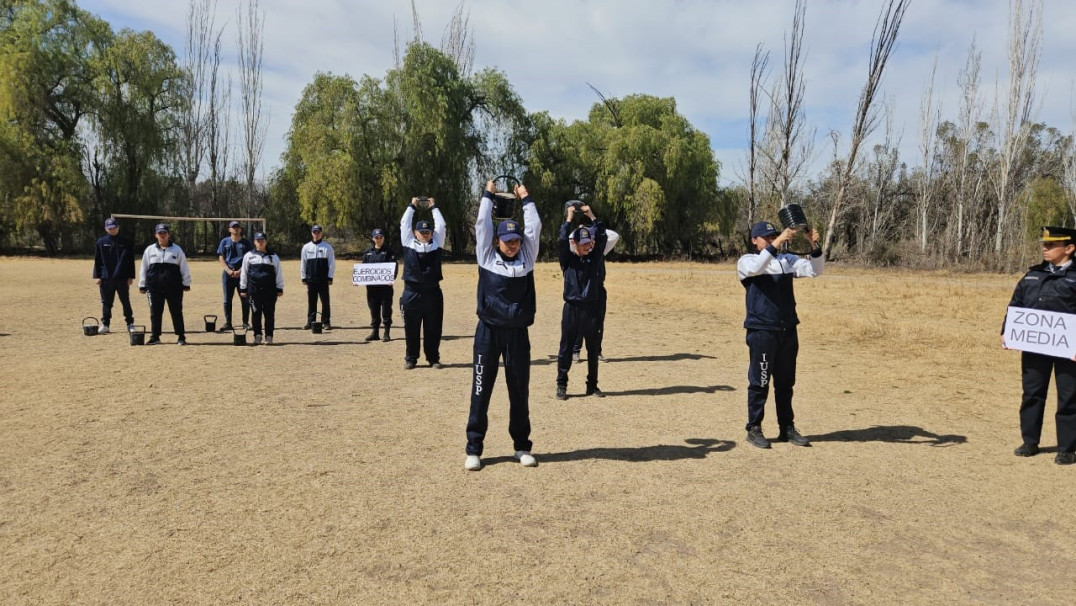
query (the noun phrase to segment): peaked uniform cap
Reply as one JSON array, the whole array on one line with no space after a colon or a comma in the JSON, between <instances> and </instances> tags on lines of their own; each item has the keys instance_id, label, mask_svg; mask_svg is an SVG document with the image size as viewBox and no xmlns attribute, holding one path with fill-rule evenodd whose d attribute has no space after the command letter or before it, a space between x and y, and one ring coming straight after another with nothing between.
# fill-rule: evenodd
<instances>
[{"instance_id":1,"label":"peaked uniform cap","mask_svg":"<svg viewBox=\"0 0 1076 606\"><path fill-rule=\"evenodd\" d=\"M1043 226L1040 242L1076 242L1076 229L1054 226Z\"/></svg>"}]
</instances>

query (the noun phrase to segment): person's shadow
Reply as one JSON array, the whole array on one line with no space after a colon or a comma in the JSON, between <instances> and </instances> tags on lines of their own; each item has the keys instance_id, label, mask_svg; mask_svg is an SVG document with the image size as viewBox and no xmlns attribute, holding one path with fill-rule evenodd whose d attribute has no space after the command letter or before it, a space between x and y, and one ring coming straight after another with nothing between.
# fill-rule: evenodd
<instances>
[{"instance_id":1,"label":"person's shadow","mask_svg":"<svg viewBox=\"0 0 1076 606\"><path fill-rule=\"evenodd\" d=\"M894 426L873 426L869 428L837 431L826 434L807 436L811 442L881 442L907 444L926 444L933 447L946 447L967 442L967 436L952 434L939 435L916 426L904 425Z\"/></svg>"},{"instance_id":2,"label":"person's shadow","mask_svg":"<svg viewBox=\"0 0 1076 606\"><path fill-rule=\"evenodd\" d=\"M695 394L699 393L712 394L718 392L728 392L735 391L734 387L727 385L699 386L678 385L658 388L638 389L615 391L602 391L606 396L631 396L638 395L649 396L664 395Z\"/></svg>"},{"instance_id":3,"label":"person's shadow","mask_svg":"<svg viewBox=\"0 0 1076 606\"><path fill-rule=\"evenodd\" d=\"M686 445L659 445L639 447L611 448L595 448L555 453L534 453L539 464L578 461L598 459L631 462L674 461L689 459L705 459L710 453L726 452L735 448L736 443L731 440L705 439L685 439ZM501 463L516 462L513 456L501 456L482 460L485 466Z\"/></svg>"},{"instance_id":4,"label":"person's shadow","mask_svg":"<svg viewBox=\"0 0 1076 606\"><path fill-rule=\"evenodd\" d=\"M649 362L672 361L711 359L716 359L715 356L711 356L702 354L680 353L665 355L647 355L637 356L611 357L607 358L607 362L611 363L616 362ZM583 358L585 361L585 354Z\"/></svg>"}]
</instances>

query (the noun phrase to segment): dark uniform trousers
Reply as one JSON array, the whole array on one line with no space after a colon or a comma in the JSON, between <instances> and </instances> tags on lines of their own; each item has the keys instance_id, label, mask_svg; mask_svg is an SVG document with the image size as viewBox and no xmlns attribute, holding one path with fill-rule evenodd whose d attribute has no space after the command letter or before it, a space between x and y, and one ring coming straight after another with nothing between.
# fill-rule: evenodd
<instances>
[{"instance_id":1,"label":"dark uniform trousers","mask_svg":"<svg viewBox=\"0 0 1076 606\"><path fill-rule=\"evenodd\" d=\"M264 321L265 336L274 336L275 322L275 310L278 296L275 288L260 289L252 288L248 291L249 303L252 313L252 327L255 335L261 335L263 331L263 315Z\"/></svg>"},{"instance_id":2,"label":"dark uniform trousers","mask_svg":"<svg viewBox=\"0 0 1076 606\"><path fill-rule=\"evenodd\" d=\"M799 344L797 331L794 327L789 329L777 330L747 329L746 340L750 353L748 400L748 421L745 429L761 425L769 389L769 383L773 382L775 403L778 425L783 428L794 424L792 401Z\"/></svg>"},{"instance_id":3,"label":"dark uniform trousers","mask_svg":"<svg viewBox=\"0 0 1076 606\"><path fill-rule=\"evenodd\" d=\"M330 324L331 316L331 309L329 295L329 285L327 281L312 281L308 280L306 284L308 297L308 305L307 324L315 323L317 314L316 312L318 299L320 298L322 308L321 319L323 323Z\"/></svg>"},{"instance_id":4,"label":"dark uniform trousers","mask_svg":"<svg viewBox=\"0 0 1076 606\"><path fill-rule=\"evenodd\" d=\"M584 303L564 303L562 314L561 335L557 364L557 386L566 387L568 383L568 376L572 363L573 346L578 341L585 339L587 351L587 362L588 372L585 386L588 390L597 386L598 378L598 355L600 351L600 333L604 304L602 300Z\"/></svg>"},{"instance_id":5,"label":"dark uniform trousers","mask_svg":"<svg viewBox=\"0 0 1076 606\"><path fill-rule=\"evenodd\" d=\"M160 337L162 330L162 322L164 307L167 302L175 334L179 337L185 337L185 332L183 314L183 291L181 287L173 289L148 289L151 319L151 337Z\"/></svg>"},{"instance_id":6,"label":"dark uniform trousers","mask_svg":"<svg viewBox=\"0 0 1076 606\"><path fill-rule=\"evenodd\" d=\"M431 364L440 361L439 350L442 335L444 299L440 288L414 289L408 284L405 289L400 301L403 318L406 342L405 349L405 361L418 361L421 333L421 340L426 359Z\"/></svg>"},{"instance_id":7,"label":"dark uniform trousers","mask_svg":"<svg viewBox=\"0 0 1076 606\"><path fill-rule=\"evenodd\" d=\"M223 306L224 310L226 324L232 324L232 304L235 293L239 290L240 284L240 277L230 277L227 273L222 271ZM247 324L250 317L250 302L245 297L240 297L243 324Z\"/></svg>"},{"instance_id":8,"label":"dark uniform trousers","mask_svg":"<svg viewBox=\"0 0 1076 606\"><path fill-rule=\"evenodd\" d=\"M598 356L602 354L602 345L607 304L607 293L603 285L600 301L599 320L596 332L593 337L586 337L588 348L588 362L591 355L590 342L594 341L594 350ZM576 338L572 351L573 353L581 353L584 342L584 335L581 331Z\"/></svg>"},{"instance_id":9,"label":"dark uniform trousers","mask_svg":"<svg viewBox=\"0 0 1076 606\"><path fill-rule=\"evenodd\" d=\"M392 323L392 303L394 295L394 290L392 286L368 286L366 294L367 302L371 315L371 325L374 330L378 329L382 323L387 327L390 327Z\"/></svg>"},{"instance_id":10,"label":"dark uniform trousers","mask_svg":"<svg viewBox=\"0 0 1076 606\"><path fill-rule=\"evenodd\" d=\"M121 304L126 322L129 325L134 323L129 287L126 279L120 279L116 280L108 279L102 279L100 283L99 288L102 306L101 323L106 326L110 326L113 305L117 295Z\"/></svg>"},{"instance_id":11,"label":"dark uniform trousers","mask_svg":"<svg viewBox=\"0 0 1076 606\"><path fill-rule=\"evenodd\" d=\"M467 426L466 454L482 456L484 440L488 427L488 410L491 393L497 377L500 360L503 356L505 371L505 377L509 398L509 432L516 451L531 451L532 445L529 436L531 431L528 400L529 393L530 349L528 329L490 326L480 320L475 333L473 356L473 375L470 410Z\"/></svg>"},{"instance_id":12,"label":"dark uniform trousers","mask_svg":"<svg viewBox=\"0 0 1076 606\"><path fill-rule=\"evenodd\" d=\"M1058 394L1058 406L1055 418L1059 452L1076 452L1076 362L1065 359L1027 352L1022 352L1022 363L1023 397L1020 410L1021 433L1025 443L1038 444L1040 440L1051 373L1055 375Z\"/></svg>"}]
</instances>

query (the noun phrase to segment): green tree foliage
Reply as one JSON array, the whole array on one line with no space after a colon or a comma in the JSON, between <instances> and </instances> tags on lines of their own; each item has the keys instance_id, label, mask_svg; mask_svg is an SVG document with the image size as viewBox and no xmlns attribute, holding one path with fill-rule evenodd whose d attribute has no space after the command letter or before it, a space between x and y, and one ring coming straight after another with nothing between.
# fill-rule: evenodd
<instances>
[{"instance_id":1,"label":"green tree foliage","mask_svg":"<svg viewBox=\"0 0 1076 606\"><path fill-rule=\"evenodd\" d=\"M505 164L519 148L512 130L525 122L523 106L503 75L490 69L464 79L451 59L426 43L410 43L401 66L388 72L383 82L366 75L359 83L350 77L319 73L305 90L294 114L283 168L276 175L276 195L295 199L303 220L354 230L394 226L413 195L435 196L448 224L450 248L463 249L469 240L470 213L477 195L477 173L493 170L498 163ZM507 133L497 155L490 152L492 135L485 129L496 127ZM294 185L294 196L282 189Z\"/></svg>"},{"instance_id":2,"label":"green tree foliage","mask_svg":"<svg viewBox=\"0 0 1076 606\"><path fill-rule=\"evenodd\" d=\"M709 137L696 129L677 111L674 99L634 95L593 105L587 121L568 124L550 119L547 114L532 115L530 149L525 179L537 198L549 201L546 212L563 218L563 200L576 198L589 202L608 225L623 234L627 251L638 253L688 253L704 244L715 234L728 235L735 221L735 198L719 194L717 183L719 165L710 147Z\"/></svg>"},{"instance_id":3,"label":"green tree foliage","mask_svg":"<svg viewBox=\"0 0 1076 606\"><path fill-rule=\"evenodd\" d=\"M18 227L36 230L50 253L72 245L73 229L84 216L87 187L80 168L82 146L78 136L82 119L94 108L92 61L110 37L109 26L66 0L7 0L0 9L0 149L0 166L4 169L0 192L5 216Z\"/></svg>"}]
</instances>

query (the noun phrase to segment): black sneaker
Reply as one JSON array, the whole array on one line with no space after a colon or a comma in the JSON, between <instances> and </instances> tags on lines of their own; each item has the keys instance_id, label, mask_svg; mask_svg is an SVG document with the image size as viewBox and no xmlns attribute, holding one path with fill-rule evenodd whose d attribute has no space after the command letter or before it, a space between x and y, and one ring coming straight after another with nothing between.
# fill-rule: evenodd
<instances>
[{"instance_id":1,"label":"black sneaker","mask_svg":"<svg viewBox=\"0 0 1076 606\"><path fill-rule=\"evenodd\" d=\"M1059 465L1071 465L1076 463L1076 452L1058 452L1055 458L1054 462Z\"/></svg>"},{"instance_id":2,"label":"black sneaker","mask_svg":"<svg viewBox=\"0 0 1076 606\"><path fill-rule=\"evenodd\" d=\"M380 340L380 335L375 331L365 337L365 341L367 342L376 341Z\"/></svg>"},{"instance_id":3,"label":"black sneaker","mask_svg":"<svg viewBox=\"0 0 1076 606\"><path fill-rule=\"evenodd\" d=\"M603 355L599 354L597 357L600 362L604 362L603 363L608 361Z\"/></svg>"},{"instance_id":4,"label":"black sneaker","mask_svg":"<svg viewBox=\"0 0 1076 606\"><path fill-rule=\"evenodd\" d=\"M247 322L244 322L243 325L243 329L248 331L251 329L251 325Z\"/></svg>"},{"instance_id":5,"label":"black sneaker","mask_svg":"<svg viewBox=\"0 0 1076 606\"><path fill-rule=\"evenodd\" d=\"M331 330L334 328L333 327L330 323L326 321L323 326L323 329L326 330Z\"/></svg>"},{"instance_id":6,"label":"black sneaker","mask_svg":"<svg viewBox=\"0 0 1076 606\"><path fill-rule=\"evenodd\" d=\"M311 330L312 326L310 323L308 323L303 326L303 330Z\"/></svg>"},{"instance_id":7,"label":"black sneaker","mask_svg":"<svg viewBox=\"0 0 1076 606\"><path fill-rule=\"evenodd\" d=\"M435 361L430 363L430 367L433 369L441 369L445 367L438 361Z\"/></svg>"},{"instance_id":8,"label":"black sneaker","mask_svg":"<svg viewBox=\"0 0 1076 606\"><path fill-rule=\"evenodd\" d=\"M766 449L772 448L771 447L770 441L766 439L759 426L754 426L749 429L747 433L747 442L759 448Z\"/></svg>"},{"instance_id":9,"label":"black sneaker","mask_svg":"<svg viewBox=\"0 0 1076 606\"><path fill-rule=\"evenodd\" d=\"M1025 442L1019 447L1014 450L1014 454L1019 457L1029 457L1037 455L1039 452L1038 444Z\"/></svg>"},{"instance_id":10,"label":"black sneaker","mask_svg":"<svg viewBox=\"0 0 1076 606\"><path fill-rule=\"evenodd\" d=\"M811 445L808 439L803 436L796 430L794 426L788 426L781 429L778 436L775 441L782 442L789 442L794 445L799 446L809 446Z\"/></svg>"},{"instance_id":11,"label":"black sneaker","mask_svg":"<svg viewBox=\"0 0 1076 606\"><path fill-rule=\"evenodd\" d=\"M383 335L382 340L384 342L388 342L391 340L389 331L386 329Z\"/></svg>"},{"instance_id":12,"label":"black sneaker","mask_svg":"<svg viewBox=\"0 0 1076 606\"><path fill-rule=\"evenodd\" d=\"M417 366L415 361L407 360L405 363L404 368L409 370L413 369Z\"/></svg>"},{"instance_id":13,"label":"black sneaker","mask_svg":"<svg viewBox=\"0 0 1076 606\"><path fill-rule=\"evenodd\" d=\"M177 340L177 345L182 346L186 346L187 344L185 337L179 337Z\"/></svg>"},{"instance_id":14,"label":"black sneaker","mask_svg":"<svg viewBox=\"0 0 1076 606\"><path fill-rule=\"evenodd\" d=\"M566 391L566 386L558 386L556 392L556 399L561 400L567 400L568 398Z\"/></svg>"},{"instance_id":15,"label":"black sneaker","mask_svg":"<svg viewBox=\"0 0 1076 606\"><path fill-rule=\"evenodd\" d=\"M588 396L594 395L593 396L601 398L605 397L605 395L597 386L591 387L593 388L588 388L585 393Z\"/></svg>"},{"instance_id":16,"label":"black sneaker","mask_svg":"<svg viewBox=\"0 0 1076 606\"><path fill-rule=\"evenodd\" d=\"M218 330L218 332L229 332L233 330L233 325L230 323L226 323L221 326Z\"/></svg>"},{"instance_id":17,"label":"black sneaker","mask_svg":"<svg viewBox=\"0 0 1076 606\"><path fill-rule=\"evenodd\" d=\"M146 345L159 345L161 342L159 336L151 336L146 343Z\"/></svg>"}]
</instances>

